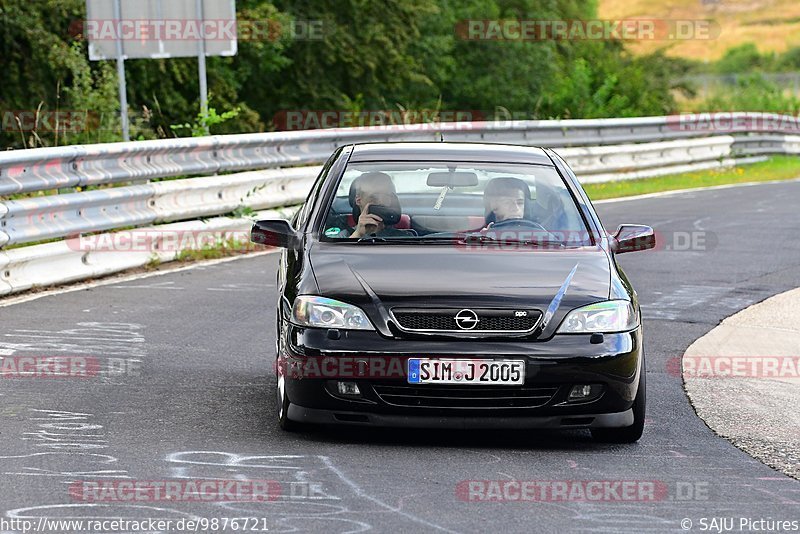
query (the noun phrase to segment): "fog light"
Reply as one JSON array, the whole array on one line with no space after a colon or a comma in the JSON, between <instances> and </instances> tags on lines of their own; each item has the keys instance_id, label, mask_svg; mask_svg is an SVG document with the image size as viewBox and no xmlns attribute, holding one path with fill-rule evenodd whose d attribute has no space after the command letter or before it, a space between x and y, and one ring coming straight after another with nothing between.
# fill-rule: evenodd
<instances>
[{"instance_id":1,"label":"fog light","mask_svg":"<svg viewBox=\"0 0 800 534\"><path fill-rule=\"evenodd\" d=\"M602 390L602 386L594 384L595 385L577 385L572 387L568 396L568 402L589 400L598 396Z\"/></svg>"},{"instance_id":2,"label":"fog light","mask_svg":"<svg viewBox=\"0 0 800 534\"><path fill-rule=\"evenodd\" d=\"M353 396L360 396L361 394L357 383L353 382L346 382L338 381L337 384L337 390L340 395Z\"/></svg>"}]
</instances>

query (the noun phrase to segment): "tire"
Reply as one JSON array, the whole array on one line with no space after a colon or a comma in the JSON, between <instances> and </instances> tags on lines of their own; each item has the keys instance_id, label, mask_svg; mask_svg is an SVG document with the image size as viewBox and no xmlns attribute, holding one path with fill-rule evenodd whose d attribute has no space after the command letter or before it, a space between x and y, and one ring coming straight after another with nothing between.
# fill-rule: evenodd
<instances>
[{"instance_id":1,"label":"tire","mask_svg":"<svg viewBox=\"0 0 800 534\"><path fill-rule=\"evenodd\" d=\"M638 441L641 437L643 433L646 408L646 375L645 366L643 361L641 372L641 376L637 393L632 406L634 417L634 421L631 426L619 428L597 428L591 429L591 434L596 441L606 443L633 443Z\"/></svg>"},{"instance_id":2,"label":"tire","mask_svg":"<svg viewBox=\"0 0 800 534\"><path fill-rule=\"evenodd\" d=\"M288 419L288 411L290 403L285 390L284 376L277 376L276 385L277 417L280 428L285 431L292 432L300 430L302 425L292 420Z\"/></svg>"},{"instance_id":3,"label":"tire","mask_svg":"<svg viewBox=\"0 0 800 534\"><path fill-rule=\"evenodd\" d=\"M289 408L289 397L286 393L285 380L284 376L288 369L282 369L280 360L278 356L281 352L281 310L279 305L275 323L275 377L276 381L275 388L275 398L276 402L275 406L278 418L278 426L287 432L294 432L300 429L301 424L290 420L288 416Z\"/></svg>"},{"instance_id":4,"label":"tire","mask_svg":"<svg viewBox=\"0 0 800 534\"><path fill-rule=\"evenodd\" d=\"M282 369L278 356L280 353L280 337L281 333L280 320L280 308L278 312L277 328L275 346L276 361L275 366L276 382L275 386L276 396L276 413L279 427L283 430L288 432L292 432L300 430L301 424L288 419L288 411L290 403L285 388L285 380L284 375L288 369Z\"/></svg>"}]
</instances>

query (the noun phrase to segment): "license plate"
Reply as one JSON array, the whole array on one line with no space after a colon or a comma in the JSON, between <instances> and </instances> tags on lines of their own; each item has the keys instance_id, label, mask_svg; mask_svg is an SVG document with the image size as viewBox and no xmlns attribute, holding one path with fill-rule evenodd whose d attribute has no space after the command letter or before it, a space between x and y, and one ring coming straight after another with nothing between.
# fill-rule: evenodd
<instances>
[{"instance_id":1,"label":"license plate","mask_svg":"<svg viewBox=\"0 0 800 534\"><path fill-rule=\"evenodd\" d=\"M523 385L525 378L525 362L521 360L472 360L409 358L408 363L408 383L417 384L426 384L430 383L443 384L513 385Z\"/></svg>"}]
</instances>

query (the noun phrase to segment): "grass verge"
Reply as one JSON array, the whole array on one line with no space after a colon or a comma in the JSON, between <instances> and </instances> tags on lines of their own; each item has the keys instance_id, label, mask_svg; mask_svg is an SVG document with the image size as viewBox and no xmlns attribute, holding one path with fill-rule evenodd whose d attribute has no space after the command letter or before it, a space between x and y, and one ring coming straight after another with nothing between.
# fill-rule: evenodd
<instances>
[{"instance_id":1,"label":"grass verge","mask_svg":"<svg viewBox=\"0 0 800 534\"><path fill-rule=\"evenodd\" d=\"M246 254L249 252L267 250L267 247L249 242L242 242L232 238L227 240L219 240L215 245L206 245L199 249L185 249L180 251L174 260L183 263L221 258ZM152 259L150 263L155 263Z\"/></svg>"},{"instance_id":2,"label":"grass verge","mask_svg":"<svg viewBox=\"0 0 800 534\"><path fill-rule=\"evenodd\" d=\"M738 183L783 180L787 180L800 177L800 158L792 156L774 156L763 162L739 166L706 170L686 173L639 179L635 179L584 185L584 189L592 200L598 200L674 190L695 188Z\"/></svg>"}]
</instances>

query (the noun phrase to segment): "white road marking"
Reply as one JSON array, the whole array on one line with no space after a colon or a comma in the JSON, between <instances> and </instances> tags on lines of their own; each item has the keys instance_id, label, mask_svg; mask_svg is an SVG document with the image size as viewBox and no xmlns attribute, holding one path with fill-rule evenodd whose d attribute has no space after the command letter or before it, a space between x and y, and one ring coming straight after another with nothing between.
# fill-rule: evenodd
<instances>
[{"instance_id":1,"label":"white road marking","mask_svg":"<svg viewBox=\"0 0 800 534\"><path fill-rule=\"evenodd\" d=\"M739 310L747 307L755 302L752 297L729 295L725 294L731 292L731 288L726 286L684 285L671 292L659 295L657 299L651 303L642 302L641 306L644 318L649 319L658 319L675 320L679 318L689 309L706 303L713 300L715 309L724 308L734 310Z\"/></svg>"},{"instance_id":2,"label":"white road marking","mask_svg":"<svg viewBox=\"0 0 800 534\"><path fill-rule=\"evenodd\" d=\"M46 355L52 352L82 354L101 353L104 357L122 355L140 359L146 357L145 338L142 332L143 326L135 323L117 323L79 322L75 327L56 331L33 329L23 329L13 330L0 336L0 351L10 351L39 352Z\"/></svg>"},{"instance_id":3,"label":"white road marking","mask_svg":"<svg viewBox=\"0 0 800 534\"><path fill-rule=\"evenodd\" d=\"M339 470L327 456L283 455L245 455L216 451L184 451L168 454L167 459L171 479L236 479L249 480L269 478L278 482L283 486L303 485L303 481L315 481L316 489L313 496L304 497L291 491L277 499L267 507L240 502L224 502L217 505L228 511L266 516L284 531L324 530L330 532L359 532L373 529L372 525L361 520L361 516L390 511L427 528L448 532L452 531L403 510L401 506L392 506L367 493ZM366 503L377 505L380 510L361 507ZM348 494L336 494L336 490L350 489ZM331 480L331 474L336 476Z\"/></svg>"},{"instance_id":4,"label":"white road marking","mask_svg":"<svg viewBox=\"0 0 800 534\"><path fill-rule=\"evenodd\" d=\"M440 530L446 532L455 533L456 531L451 530L404 511L398 507L394 507L367 493L354 482L345 476L343 472L338 469L327 456L320 456L320 458L327 468L339 477L339 479L352 489L355 494L359 497L370 501L390 511L398 514L412 521L436 530Z\"/></svg>"},{"instance_id":5,"label":"white road marking","mask_svg":"<svg viewBox=\"0 0 800 534\"><path fill-rule=\"evenodd\" d=\"M703 223L711 219L711 216L707 216L698 219L693 222L693 226L696 230L701 231L703 231L707 228L705 228Z\"/></svg>"},{"instance_id":6,"label":"white road marking","mask_svg":"<svg viewBox=\"0 0 800 534\"><path fill-rule=\"evenodd\" d=\"M263 290L268 289L268 286L265 286L253 284L224 284L219 287L210 287L205 289L209 291L232 292L250 292L256 290Z\"/></svg>"},{"instance_id":7,"label":"white road marking","mask_svg":"<svg viewBox=\"0 0 800 534\"><path fill-rule=\"evenodd\" d=\"M650 304L641 303L644 318L649 318L673 320L677 319L688 309L706 302L717 298L731 289L727 287L719 286L686 285L678 288L674 291L663 295Z\"/></svg>"},{"instance_id":8,"label":"white road marking","mask_svg":"<svg viewBox=\"0 0 800 534\"><path fill-rule=\"evenodd\" d=\"M110 287L117 289L152 289L163 290L161 289L170 290L184 290L184 287L173 287L175 281L164 281L166 282L154 283L150 284L132 285L115 285Z\"/></svg>"}]
</instances>

